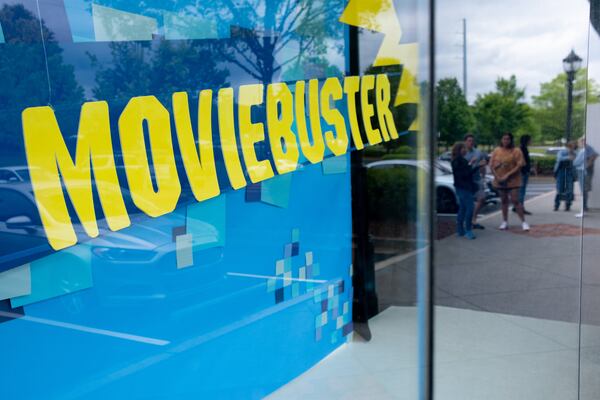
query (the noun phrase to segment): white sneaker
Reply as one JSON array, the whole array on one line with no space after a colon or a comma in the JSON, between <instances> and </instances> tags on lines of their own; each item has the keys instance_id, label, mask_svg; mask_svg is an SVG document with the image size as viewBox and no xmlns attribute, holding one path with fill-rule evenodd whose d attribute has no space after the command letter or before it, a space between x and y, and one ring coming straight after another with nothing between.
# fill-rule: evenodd
<instances>
[{"instance_id":1,"label":"white sneaker","mask_svg":"<svg viewBox=\"0 0 600 400\"><path fill-rule=\"evenodd\" d=\"M523 223L522 221L522 227L523 231L529 231L530 229L530 227L528 223L524 221Z\"/></svg>"},{"instance_id":2,"label":"white sneaker","mask_svg":"<svg viewBox=\"0 0 600 400\"><path fill-rule=\"evenodd\" d=\"M508 226L508 225L507 221L503 221L501 225L499 227L500 230L507 230Z\"/></svg>"},{"instance_id":3,"label":"white sneaker","mask_svg":"<svg viewBox=\"0 0 600 400\"><path fill-rule=\"evenodd\" d=\"M576 214L575 217L578 218L583 218L584 215L582 211L581 213Z\"/></svg>"}]
</instances>

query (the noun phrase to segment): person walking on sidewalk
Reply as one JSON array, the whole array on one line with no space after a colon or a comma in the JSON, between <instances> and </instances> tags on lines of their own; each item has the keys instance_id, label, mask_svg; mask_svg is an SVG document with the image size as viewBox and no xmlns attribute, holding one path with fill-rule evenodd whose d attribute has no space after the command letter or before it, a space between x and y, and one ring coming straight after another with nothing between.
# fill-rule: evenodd
<instances>
[{"instance_id":1,"label":"person walking on sidewalk","mask_svg":"<svg viewBox=\"0 0 600 400\"><path fill-rule=\"evenodd\" d=\"M583 217L583 213L588 211L588 201L589 193L592 188L592 183L594 171L594 164L598 154L593 147L587 144L584 137L581 137L578 142L578 150L573 164L577 171L577 176L583 199L583 211L575 216L580 218Z\"/></svg>"},{"instance_id":2,"label":"person walking on sidewalk","mask_svg":"<svg viewBox=\"0 0 600 400\"><path fill-rule=\"evenodd\" d=\"M515 148L514 143L514 136L509 132L502 134L500 145L492 152L490 163L491 169L494 176L494 186L501 195L503 221L499 228L500 230L504 230L508 229L508 220L509 198L512 203L522 223L522 230L529 231L530 227L526 221L523 211L523 207L519 200L519 190L522 184L521 169L525 164L522 152L519 148Z\"/></svg>"},{"instance_id":3,"label":"person walking on sidewalk","mask_svg":"<svg viewBox=\"0 0 600 400\"><path fill-rule=\"evenodd\" d=\"M475 184L473 175L479 172L478 168L473 168L473 165L464 158L467 151L464 142L457 142L452 149L452 160L451 162L454 180L454 184L459 203L459 208L457 216L457 232L458 236L463 236L469 239L476 239L472 231L472 217L474 206L474 193L478 190L478 186Z\"/></svg>"},{"instance_id":4,"label":"person walking on sidewalk","mask_svg":"<svg viewBox=\"0 0 600 400\"><path fill-rule=\"evenodd\" d=\"M485 229L483 225L477 223L477 217L480 210L483 206L485 201L485 181L483 178L485 175L485 166L487 163L486 155L477 149L474 134L468 133L464 138L464 142L466 150L465 158L473 168L477 170L473 175L474 182L477 187L477 190L474 195L475 203L472 220L472 225L473 229Z\"/></svg>"},{"instance_id":5,"label":"person walking on sidewalk","mask_svg":"<svg viewBox=\"0 0 600 400\"><path fill-rule=\"evenodd\" d=\"M565 211L569 211L574 198L573 187L574 189L575 171L573 165L573 161L575 158L575 142L568 142L566 148L558 151L554 169L554 174L556 181L556 192L554 204L554 212L559 209L561 201L565 201Z\"/></svg>"},{"instance_id":6,"label":"person walking on sidewalk","mask_svg":"<svg viewBox=\"0 0 600 400\"><path fill-rule=\"evenodd\" d=\"M519 201L523 207L523 213L526 215L531 215L531 213L524 208L526 192L531 170L531 162L529 153L528 146L531 140L531 136L526 134L520 137L520 148L524 158L525 164L521 169L521 176L522 182L521 187L519 193ZM514 206L512 209L513 212L517 212L517 210Z\"/></svg>"}]
</instances>

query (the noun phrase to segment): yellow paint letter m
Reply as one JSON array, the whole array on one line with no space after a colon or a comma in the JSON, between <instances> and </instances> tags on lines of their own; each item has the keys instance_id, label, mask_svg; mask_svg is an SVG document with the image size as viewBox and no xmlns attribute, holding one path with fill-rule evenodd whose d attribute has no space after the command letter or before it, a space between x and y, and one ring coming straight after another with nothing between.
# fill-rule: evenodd
<instances>
[{"instance_id":1,"label":"yellow paint letter m","mask_svg":"<svg viewBox=\"0 0 600 400\"><path fill-rule=\"evenodd\" d=\"M50 245L57 250L76 244L77 236L70 218L64 195L64 188L86 233L92 237L98 236L98 227L96 219L91 178L91 171L93 167L96 188L108 225L113 230L118 230L131 225L129 220L119 185L115 165L110 130L108 106L106 102L87 102L82 106L79 124L78 138L74 162L68 150L51 107L34 107L24 110L22 115L24 139L32 185L43 225Z\"/></svg>"}]
</instances>

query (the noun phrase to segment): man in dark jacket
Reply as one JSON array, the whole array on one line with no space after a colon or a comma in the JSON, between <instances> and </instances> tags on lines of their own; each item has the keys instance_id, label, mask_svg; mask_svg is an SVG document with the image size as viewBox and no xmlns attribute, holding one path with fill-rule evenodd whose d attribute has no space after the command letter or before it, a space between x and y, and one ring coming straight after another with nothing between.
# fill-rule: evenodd
<instances>
[{"instance_id":1,"label":"man in dark jacket","mask_svg":"<svg viewBox=\"0 0 600 400\"><path fill-rule=\"evenodd\" d=\"M474 193L478 191L478 186L474 179L474 174L479 173L478 168L473 168L475 160L470 162L465 159L465 155L467 151L464 143L460 142L455 144L452 150L452 168L454 180L454 184L459 204L459 209L457 215L457 235L466 237L468 239L476 239L472 231L472 221L474 205Z\"/></svg>"}]
</instances>

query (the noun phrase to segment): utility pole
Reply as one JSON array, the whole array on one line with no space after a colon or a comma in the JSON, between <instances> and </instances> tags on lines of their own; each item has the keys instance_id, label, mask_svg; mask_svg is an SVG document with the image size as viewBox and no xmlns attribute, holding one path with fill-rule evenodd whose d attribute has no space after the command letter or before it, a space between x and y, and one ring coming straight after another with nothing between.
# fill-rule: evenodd
<instances>
[{"instance_id":1,"label":"utility pole","mask_svg":"<svg viewBox=\"0 0 600 400\"><path fill-rule=\"evenodd\" d=\"M468 103L467 92L467 22L465 18L464 17L462 21L463 23L463 90L465 98Z\"/></svg>"}]
</instances>

